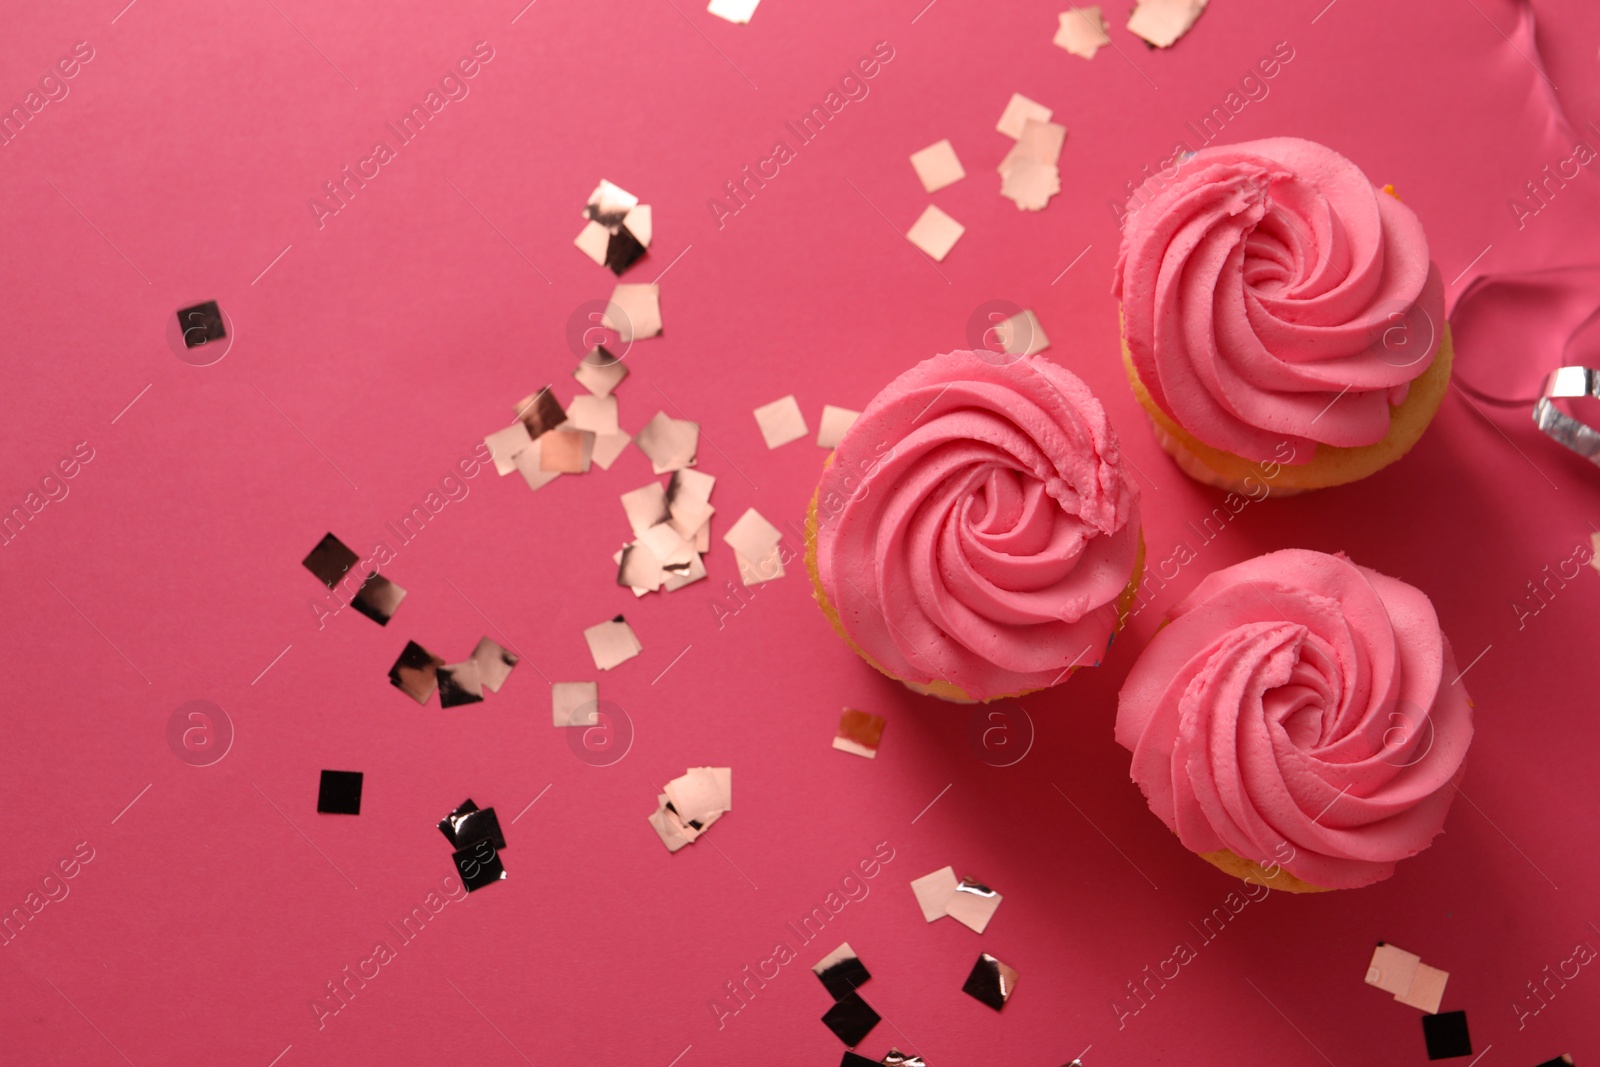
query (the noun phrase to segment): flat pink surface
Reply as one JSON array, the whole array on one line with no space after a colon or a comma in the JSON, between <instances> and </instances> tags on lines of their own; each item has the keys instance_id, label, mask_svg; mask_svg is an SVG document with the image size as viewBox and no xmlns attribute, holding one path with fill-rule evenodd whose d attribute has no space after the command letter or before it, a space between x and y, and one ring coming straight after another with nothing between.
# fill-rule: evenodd
<instances>
[{"instance_id":1,"label":"flat pink surface","mask_svg":"<svg viewBox=\"0 0 1600 1067\"><path fill-rule=\"evenodd\" d=\"M1204 546L1191 527L1219 501L1164 460L1122 380L1109 282L1124 184L1158 162L1281 41L1294 56L1228 126L1228 140L1290 133L1336 146L1420 213L1453 301L1477 276L1595 259L1600 216L1592 166L1520 223L1507 202L1600 122L1600 9L1576 1L1539 3L1537 35L1510 0L1217 0L1176 48L1153 53L1125 32L1126 0L1108 7L1114 44L1089 63L1054 48L1055 4L764 2L748 27L725 24L690 2L478 1L423 10L282 0L97 0L12 10L0 46L0 102L19 101L80 40L94 56L1 152L7 357L0 502L9 510L82 441L94 457L0 554L9 683L0 771L6 818L0 907L21 906L80 841L94 855L0 952L0 1061L31 1064L595 1063L836 1064L841 1044L818 1022L830 999L806 967L847 939L874 974L863 995L886 1017L859 1050L916 1049L935 1067L983 1064L1137 1063L1425 1063L1418 1014L1362 982L1373 941L1388 939L1451 973L1444 1009L1465 1009L1485 1067L1597 1055L1600 978L1583 970L1539 1004L1524 986L1599 938L1594 623L1599 579L1587 569L1533 613L1512 606L1600 522L1600 472L1539 436L1521 409L1474 408L1455 390L1413 456L1358 486L1253 505ZM1117 642L1104 666L1025 703L1036 739L1012 767L968 740L973 711L917 698L869 670L828 631L797 565L730 615L735 564L719 533L750 505L793 533L824 455L810 440L767 451L750 409L794 392L814 429L824 402L857 408L915 359L967 344L969 318L990 299L1035 309L1060 359L1100 394L1141 470L1152 562L1189 540L1198 556ZM1478 729L1462 796L1434 847L1371 890L1253 902L1208 941L1197 928L1238 884L1186 853L1145 807L1111 731L1119 682L1170 602L1209 570L1284 545L1337 551L1426 589L1469 671ZM636 344L619 398L628 430L661 409L702 423L701 469L718 476L710 582L638 601L615 585L611 554L628 532L616 496L651 479L642 454L531 494L519 479L479 475L384 570L410 594L386 629L348 610L319 630L302 556L329 529L365 552L530 391L551 381L570 396L568 318L614 282L571 246L586 193L605 176L654 205L656 245L624 281L661 280L665 336ZM580 630L624 611L645 652L599 680L637 735L620 763L587 766L549 724L546 681L595 678ZM509 880L444 908L410 944L388 929L453 871L434 822L466 795L501 812ZM459 659L487 632L527 654L501 693L472 708L417 707L384 678L407 638ZM1036 215L998 197L996 117L1014 90L1052 107L1068 128L1061 195ZM469 87L320 230L306 204L480 40L494 51ZM882 40L894 56L822 134L719 229L706 203ZM668 856L645 821L660 783L695 764L733 767L735 807L700 844ZM906 883L948 863L1005 894L987 933L922 920ZM214 297L233 320L236 342L217 365L187 366L167 348L174 309ZM194 768L168 750L167 719L193 698L221 704L237 734L224 760ZM809 945L789 931L879 844L894 855ZM899 236L931 200L968 228L936 270ZM1021 972L1015 998L999 1015L959 991L980 950ZM889 717L875 763L828 747L843 704ZM783 941L799 956L720 1025L710 1003ZM396 956L321 1025L310 1002L383 940ZM948 136L969 176L929 197L906 156ZM315 813L320 768L366 772L359 818ZM1135 1013L1126 987L1184 942L1197 956ZM1480 363L1540 370L1556 358L1534 332Z\"/></svg>"}]
</instances>

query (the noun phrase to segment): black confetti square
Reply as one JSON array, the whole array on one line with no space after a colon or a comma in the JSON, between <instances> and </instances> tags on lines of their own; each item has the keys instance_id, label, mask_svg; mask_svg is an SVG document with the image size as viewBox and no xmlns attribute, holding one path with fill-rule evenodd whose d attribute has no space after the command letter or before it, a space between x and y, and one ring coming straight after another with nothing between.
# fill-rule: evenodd
<instances>
[{"instance_id":1,"label":"black confetti square","mask_svg":"<svg viewBox=\"0 0 1600 1067\"><path fill-rule=\"evenodd\" d=\"M326 534L304 559L302 564L329 588L336 588L347 572L359 562L358 555L330 532Z\"/></svg>"},{"instance_id":2,"label":"black confetti square","mask_svg":"<svg viewBox=\"0 0 1600 1067\"><path fill-rule=\"evenodd\" d=\"M374 571L366 577L351 604L357 611L382 625L387 625L406 595L406 590Z\"/></svg>"},{"instance_id":3,"label":"black confetti square","mask_svg":"<svg viewBox=\"0 0 1600 1067\"><path fill-rule=\"evenodd\" d=\"M858 993L852 992L836 1002L821 1019L847 1046L853 1047L860 1043L882 1018L864 1000Z\"/></svg>"},{"instance_id":4,"label":"black confetti square","mask_svg":"<svg viewBox=\"0 0 1600 1067\"><path fill-rule=\"evenodd\" d=\"M463 847L463 842L459 841L456 835L456 827L459 820L468 813L475 812L479 810L472 798L468 798L436 825L455 849Z\"/></svg>"},{"instance_id":5,"label":"black confetti square","mask_svg":"<svg viewBox=\"0 0 1600 1067\"><path fill-rule=\"evenodd\" d=\"M818 973L818 978L836 1001L856 990L871 977L870 972L858 958L852 955L841 960Z\"/></svg>"},{"instance_id":6,"label":"black confetti square","mask_svg":"<svg viewBox=\"0 0 1600 1067\"><path fill-rule=\"evenodd\" d=\"M485 840L453 853L452 858L465 887L470 893L507 877L497 851Z\"/></svg>"},{"instance_id":7,"label":"black confetti square","mask_svg":"<svg viewBox=\"0 0 1600 1067\"><path fill-rule=\"evenodd\" d=\"M178 310L177 315L184 342L186 348L193 348L220 340L227 336L219 306L215 301L208 301L201 304Z\"/></svg>"},{"instance_id":8,"label":"black confetti square","mask_svg":"<svg viewBox=\"0 0 1600 1067\"><path fill-rule=\"evenodd\" d=\"M987 953L982 953L976 962L962 988L964 992L997 1011L1003 1009L1015 986L1017 972Z\"/></svg>"},{"instance_id":9,"label":"black confetti square","mask_svg":"<svg viewBox=\"0 0 1600 1067\"><path fill-rule=\"evenodd\" d=\"M1433 1060L1471 1055L1472 1047L1464 1010L1421 1016L1428 1057Z\"/></svg>"},{"instance_id":10,"label":"black confetti square","mask_svg":"<svg viewBox=\"0 0 1600 1067\"><path fill-rule=\"evenodd\" d=\"M1538 1067L1573 1067L1574 1063L1573 1057L1568 1053L1535 1066Z\"/></svg>"},{"instance_id":11,"label":"black confetti square","mask_svg":"<svg viewBox=\"0 0 1600 1067\"><path fill-rule=\"evenodd\" d=\"M363 782L363 772L328 770L321 770L317 809L321 813L359 815L360 805Z\"/></svg>"},{"instance_id":12,"label":"black confetti square","mask_svg":"<svg viewBox=\"0 0 1600 1067\"><path fill-rule=\"evenodd\" d=\"M882 1067L879 1062L857 1054L852 1051L846 1050L843 1055L840 1067Z\"/></svg>"},{"instance_id":13,"label":"black confetti square","mask_svg":"<svg viewBox=\"0 0 1600 1067\"><path fill-rule=\"evenodd\" d=\"M494 808L490 807L463 813L454 820L455 843L460 848L464 849L481 841L487 841L495 850L503 850L506 845Z\"/></svg>"}]
</instances>

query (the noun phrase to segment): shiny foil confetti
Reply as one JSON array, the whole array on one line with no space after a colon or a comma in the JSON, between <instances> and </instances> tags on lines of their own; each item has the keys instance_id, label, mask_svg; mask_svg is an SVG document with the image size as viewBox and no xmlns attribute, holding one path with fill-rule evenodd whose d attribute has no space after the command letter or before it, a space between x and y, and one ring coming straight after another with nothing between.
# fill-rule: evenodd
<instances>
[{"instance_id":1,"label":"shiny foil confetti","mask_svg":"<svg viewBox=\"0 0 1600 1067\"><path fill-rule=\"evenodd\" d=\"M387 625L406 595L406 590L374 571L363 582L351 604L357 611L382 625Z\"/></svg>"},{"instance_id":2,"label":"shiny foil confetti","mask_svg":"<svg viewBox=\"0 0 1600 1067\"><path fill-rule=\"evenodd\" d=\"M626 365L603 346L595 346L579 363L572 375L591 395L599 397L609 396L629 373Z\"/></svg>"},{"instance_id":3,"label":"shiny foil confetti","mask_svg":"<svg viewBox=\"0 0 1600 1067\"><path fill-rule=\"evenodd\" d=\"M1070 53L1091 61L1100 47L1110 44L1108 28L1098 5L1081 8L1072 8L1059 14L1059 26L1052 43Z\"/></svg>"},{"instance_id":4,"label":"shiny foil confetti","mask_svg":"<svg viewBox=\"0 0 1600 1067\"><path fill-rule=\"evenodd\" d=\"M602 180L591 195L582 213L587 221L573 243L597 264L607 267L619 276L645 254L654 234L651 208L638 202L636 197L610 182Z\"/></svg>"},{"instance_id":5,"label":"shiny foil confetti","mask_svg":"<svg viewBox=\"0 0 1600 1067\"><path fill-rule=\"evenodd\" d=\"M871 975L848 943L843 943L811 968L835 1001L853 992L870 979Z\"/></svg>"},{"instance_id":6,"label":"shiny foil confetti","mask_svg":"<svg viewBox=\"0 0 1600 1067\"><path fill-rule=\"evenodd\" d=\"M881 716L846 707L841 716L837 733L832 743L833 748L870 759L875 758L886 720Z\"/></svg>"},{"instance_id":7,"label":"shiny foil confetti","mask_svg":"<svg viewBox=\"0 0 1600 1067\"><path fill-rule=\"evenodd\" d=\"M592 452L595 436L592 432L563 429L557 429L546 434L540 438L540 466L543 471L563 473L584 473L588 471L592 460Z\"/></svg>"},{"instance_id":8,"label":"shiny foil confetti","mask_svg":"<svg viewBox=\"0 0 1600 1067\"><path fill-rule=\"evenodd\" d=\"M597 724L598 696L598 682L557 682L551 684L552 710L552 725L556 727L589 726Z\"/></svg>"},{"instance_id":9,"label":"shiny foil confetti","mask_svg":"<svg viewBox=\"0 0 1600 1067\"><path fill-rule=\"evenodd\" d=\"M926 922L932 922L946 915L948 906L957 889L959 882L952 867L948 866L914 880L910 884Z\"/></svg>"},{"instance_id":10,"label":"shiny foil confetti","mask_svg":"<svg viewBox=\"0 0 1600 1067\"><path fill-rule=\"evenodd\" d=\"M891 1047L881 1062L884 1067L927 1067L925 1062L919 1055L904 1053L897 1048Z\"/></svg>"},{"instance_id":11,"label":"shiny foil confetti","mask_svg":"<svg viewBox=\"0 0 1600 1067\"><path fill-rule=\"evenodd\" d=\"M647 819L670 852L675 852L693 841L731 808L731 768L692 767L683 775L669 782L657 797L658 808Z\"/></svg>"},{"instance_id":12,"label":"shiny foil confetti","mask_svg":"<svg viewBox=\"0 0 1600 1067\"><path fill-rule=\"evenodd\" d=\"M1425 964L1419 964L1410 984L1404 994L1396 994L1395 999L1399 1002L1428 1014L1437 1013L1441 1005L1449 973Z\"/></svg>"},{"instance_id":13,"label":"shiny foil confetti","mask_svg":"<svg viewBox=\"0 0 1600 1067\"><path fill-rule=\"evenodd\" d=\"M1005 354L1031 355L1049 348L1050 342L1032 310L1025 309L995 326L995 332Z\"/></svg>"},{"instance_id":14,"label":"shiny foil confetti","mask_svg":"<svg viewBox=\"0 0 1600 1067\"><path fill-rule=\"evenodd\" d=\"M535 439L559 426L567 420L565 412L555 397L549 385L525 397L515 407L515 418L523 424L531 438Z\"/></svg>"},{"instance_id":15,"label":"shiny foil confetti","mask_svg":"<svg viewBox=\"0 0 1600 1067\"><path fill-rule=\"evenodd\" d=\"M619 284L614 289L602 319L602 325L616 332L623 344L656 336L662 332L662 321L659 300L659 286L652 284Z\"/></svg>"},{"instance_id":16,"label":"shiny foil confetti","mask_svg":"<svg viewBox=\"0 0 1600 1067\"><path fill-rule=\"evenodd\" d=\"M1059 156L1066 136L1065 127L1055 123L1030 118L1025 120L1018 140L997 168L1002 178L1001 193L1021 210L1041 211L1053 196L1060 192Z\"/></svg>"},{"instance_id":17,"label":"shiny foil confetti","mask_svg":"<svg viewBox=\"0 0 1600 1067\"><path fill-rule=\"evenodd\" d=\"M1127 23L1128 30L1158 48L1168 48L1189 31L1206 7L1207 0L1139 0Z\"/></svg>"},{"instance_id":18,"label":"shiny foil confetti","mask_svg":"<svg viewBox=\"0 0 1600 1067\"><path fill-rule=\"evenodd\" d=\"M946 904L946 914L972 929L976 933L982 934L998 908L1003 898L1000 894L972 879L964 877Z\"/></svg>"},{"instance_id":19,"label":"shiny foil confetti","mask_svg":"<svg viewBox=\"0 0 1600 1067\"><path fill-rule=\"evenodd\" d=\"M661 474L690 467L695 465L699 438L699 424L690 421L674 419L659 411L638 433L634 439L640 450L651 460L654 473Z\"/></svg>"},{"instance_id":20,"label":"shiny foil confetti","mask_svg":"<svg viewBox=\"0 0 1600 1067\"><path fill-rule=\"evenodd\" d=\"M750 507L723 536L723 541L734 550L744 584L748 586L782 577L783 573L779 552L781 532L754 509Z\"/></svg>"},{"instance_id":21,"label":"shiny foil confetti","mask_svg":"<svg viewBox=\"0 0 1600 1067\"><path fill-rule=\"evenodd\" d=\"M632 436L624 431L611 434L597 434L593 443L591 459L593 464L607 471L632 441Z\"/></svg>"},{"instance_id":22,"label":"shiny foil confetti","mask_svg":"<svg viewBox=\"0 0 1600 1067\"><path fill-rule=\"evenodd\" d=\"M642 646L622 615L614 618L585 629L583 633L597 669L610 670L642 653Z\"/></svg>"},{"instance_id":23,"label":"shiny foil confetti","mask_svg":"<svg viewBox=\"0 0 1600 1067\"><path fill-rule=\"evenodd\" d=\"M1015 140L1022 136L1025 123L1030 119L1042 122L1048 122L1054 114L1052 110L1026 97L1020 93L1014 93L1008 103L996 125L998 131Z\"/></svg>"},{"instance_id":24,"label":"shiny foil confetti","mask_svg":"<svg viewBox=\"0 0 1600 1067\"><path fill-rule=\"evenodd\" d=\"M504 477L518 468L514 458L532 444L532 438L526 425L520 420L508 427L485 436L484 441L490 452L497 474Z\"/></svg>"},{"instance_id":25,"label":"shiny foil confetti","mask_svg":"<svg viewBox=\"0 0 1600 1067\"><path fill-rule=\"evenodd\" d=\"M945 139L910 155L910 162L926 192L930 194L964 178L965 172L950 141Z\"/></svg>"},{"instance_id":26,"label":"shiny foil confetti","mask_svg":"<svg viewBox=\"0 0 1600 1067\"><path fill-rule=\"evenodd\" d=\"M409 640L389 673L390 683L421 704L426 704L437 687L436 670L445 663L415 642Z\"/></svg>"},{"instance_id":27,"label":"shiny foil confetti","mask_svg":"<svg viewBox=\"0 0 1600 1067\"><path fill-rule=\"evenodd\" d=\"M474 892L507 877L497 851L488 841L480 841L470 847L454 852L452 858L464 886L468 892Z\"/></svg>"},{"instance_id":28,"label":"shiny foil confetti","mask_svg":"<svg viewBox=\"0 0 1600 1067\"><path fill-rule=\"evenodd\" d=\"M910 242L934 260L942 262L966 230L960 223L936 206L929 204L905 235Z\"/></svg>"},{"instance_id":29,"label":"shiny foil confetti","mask_svg":"<svg viewBox=\"0 0 1600 1067\"><path fill-rule=\"evenodd\" d=\"M618 399L614 396L597 397L590 395L581 395L574 398L567 406L568 421L563 428L570 430L587 431L596 434L614 434L620 432L618 421Z\"/></svg>"},{"instance_id":30,"label":"shiny foil confetti","mask_svg":"<svg viewBox=\"0 0 1600 1067\"><path fill-rule=\"evenodd\" d=\"M736 24L748 24L761 0L711 0L706 10L711 14Z\"/></svg>"},{"instance_id":31,"label":"shiny foil confetti","mask_svg":"<svg viewBox=\"0 0 1600 1067\"><path fill-rule=\"evenodd\" d=\"M359 815L364 776L362 772L330 770L321 770L316 810L320 813L333 814Z\"/></svg>"},{"instance_id":32,"label":"shiny foil confetti","mask_svg":"<svg viewBox=\"0 0 1600 1067\"><path fill-rule=\"evenodd\" d=\"M436 671L436 677L441 707L446 708L475 703L483 702L483 688L476 661L469 660L462 663L439 666Z\"/></svg>"},{"instance_id":33,"label":"shiny foil confetti","mask_svg":"<svg viewBox=\"0 0 1600 1067\"><path fill-rule=\"evenodd\" d=\"M471 658L477 664L481 684L492 692L498 692L520 660L518 656L503 647L485 635L480 638Z\"/></svg>"},{"instance_id":34,"label":"shiny foil confetti","mask_svg":"<svg viewBox=\"0 0 1600 1067\"><path fill-rule=\"evenodd\" d=\"M809 432L799 405L792 394L755 409L753 414L767 447L771 450L806 436Z\"/></svg>"},{"instance_id":35,"label":"shiny foil confetti","mask_svg":"<svg viewBox=\"0 0 1600 1067\"><path fill-rule=\"evenodd\" d=\"M543 437L532 440L529 445L515 455L513 459L517 471L521 474L530 489L538 490L561 476L561 472L544 469L542 459L542 445Z\"/></svg>"},{"instance_id":36,"label":"shiny foil confetti","mask_svg":"<svg viewBox=\"0 0 1600 1067\"><path fill-rule=\"evenodd\" d=\"M1421 1019L1428 1058L1434 1060L1472 1055L1473 1051L1465 1011L1455 1011L1446 1013L1423 1015Z\"/></svg>"},{"instance_id":37,"label":"shiny foil confetti","mask_svg":"<svg viewBox=\"0 0 1600 1067\"><path fill-rule=\"evenodd\" d=\"M359 556L329 531L302 561L304 567L331 589L336 588L351 568L359 563Z\"/></svg>"},{"instance_id":38,"label":"shiny foil confetti","mask_svg":"<svg viewBox=\"0 0 1600 1067\"><path fill-rule=\"evenodd\" d=\"M962 991L997 1011L1003 1008L1013 993L1019 973L987 953L982 953L978 959L963 986Z\"/></svg>"},{"instance_id":39,"label":"shiny foil confetti","mask_svg":"<svg viewBox=\"0 0 1600 1067\"><path fill-rule=\"evenodd\" d=\"M1430 1014L1438 1011L1449 976L1448 972L1423 964L1418 956L1392 945L1380 942L1375 948L1365 979L1367 983L1392 994L1395 1000Z\"/></svg>"},{"instance_id":40,"label":"shiny foil confetti","mask_svg":"<svg viewBox=\"0 0 1600 1067\"><path fill-rule=\"evenodd\" d=\"M859 417L861 412L832 405L824 405L816 441L817 445L825 449L831 450L837 447L844 435Z\"/></svg>"},{"instance_id":41,"label":"shiny foil confetti","mask_svg":"<svg viewBox=\"0 0 1600 1067\"><path fill-rule=\"evenodd\" d=\"M437 827L454 848L462 847L463 842L459 841L456 835L456 829L460 821L467 815L480 810L470 797L438 823Z\"/></svg>"},{"instance_id":42,"label":"shiny foil confetti","mask_svg":"<svg viewBox=\"0 0 1600 1067\"><path fill-rule=\"evenodd\" d=\"M852 992L837 1000L821 1019L845 1045L853 1047L859 1044L882 1018L865 1001L858 993Z\"/></svg>"}]
</instances>

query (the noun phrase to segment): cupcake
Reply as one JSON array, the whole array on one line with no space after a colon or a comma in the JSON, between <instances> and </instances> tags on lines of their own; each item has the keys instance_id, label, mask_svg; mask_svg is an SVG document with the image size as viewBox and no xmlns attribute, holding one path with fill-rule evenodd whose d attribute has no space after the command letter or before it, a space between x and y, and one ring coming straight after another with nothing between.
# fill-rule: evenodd
<instances>
[{"instance_id":1,"label":"cupcake","mask_svg":"<svg viewBox=\"0 0 1600 1067\"><path fill-rule=\"evenodd\" d=\"M807 512L806 561L818 603L837 632L866 662L916 691L960 702L988 701L1057 685L1079 667L1098 664L1132 603L1143 564L1137 494L1101 405L1078 377L1042 358L959 351L926 360L890 383L866 408L832 453Z\"/></svg>"},{"instance_id":2,"label":"cupcake","mask_svg":"<svg viewBox=\"0 0 1600 1067\"><path fill-rule=\"evenodd\" d=\"M1279 492L1301 491L1359 480L1399 459L1415 444L1437 411L1448 386L1452 354L1441 284L1418 217L1387 188L1377 189L1353 163L1324 146L1292 137L1202 149L1148 184L1161 186L1125 218L1113 292L1121 300L1124 368L1164 450L1195 480L1237 491L1250 479L1266 480Z\"/></svg>"},{"instance_id":3,"label":"cupcake","mask_svg":"<svg viewBox=\"0 0 1600 1067\"><path fill-rule=\"evenodd\" d=\"M1285 549L1212 573L1178 604L1135 664L1120 694L1115 738L1133 753L1131 774L1156 814L1187 848L1231 875L1276 889L1305 892L1361 887L1390 877L1398 861L1424 850L1443 828L1473 732L1471 705L1430 600L1416 588L1333 554Z\"/></svg>"}]
</instances>

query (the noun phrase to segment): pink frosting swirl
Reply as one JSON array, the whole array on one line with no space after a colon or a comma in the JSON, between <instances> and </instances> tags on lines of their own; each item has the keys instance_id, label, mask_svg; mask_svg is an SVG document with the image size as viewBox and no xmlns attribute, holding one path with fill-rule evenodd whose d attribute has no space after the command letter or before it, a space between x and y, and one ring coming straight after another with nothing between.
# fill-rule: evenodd
<instances>
[{"instance_id":1,"label":"pink frosting swirl","mask_svg":"<svg viewBox=\"0 0 1600 1067\"><path fill-rule=\"evenodd\" d=\"M1330 149L1302 139L1275 138L1201 150L1180 165L1177 177L1126 218L1113 292L1122 300L1125 337L1138 376L1162 410L1206 445L1258 461L1271 459L1280 442L1292 443L1301 464L1312 460L1316 444L1349 447L1375 444L1389 432L1391 408L1404 401L1409 384L1429 368L1444 329L1443 285L1417 216L1392 195L1376 189L1354 164Z\"/></svg>"},{"instance_id":2,"label":"pink frosting swirl","mask_svg":"<svg viewBox=\"0 0 1600 1067\"><path fill-rule=\"evenodd\" d=\"M920 685L948 681L972 699L985 700L1055 684L1075 666L1096 664L1118 625L1118 598L1130 582L1139 547L1138 501L1102 406L1078 377L1039 356L1001 362L989 353L959 351L924 361L892 382L871 402L840 443L817 491L816 576L846 635L869 660L892 676Z\"/></svg>"},{"instance_id":3,"label":"pink frosting swirl","mask_svg":"<svg viewBox=\"0 0 1600 1067\"><path fill-rule=\"evenodd\" d=\"M1441 831L1473 732L1471 706L1430 600L1416 588L1332 554L1284 549L1211 574L1177 605L1133 668L1120 694L1116 737L1133 755L1131 773L1156 813L1192 852L1225 850L1266 867L1277 865L1312 885L1333 889L1363 886L1390 877L1397 861L1420 852Z\"/></svg>"}]
</instances>

